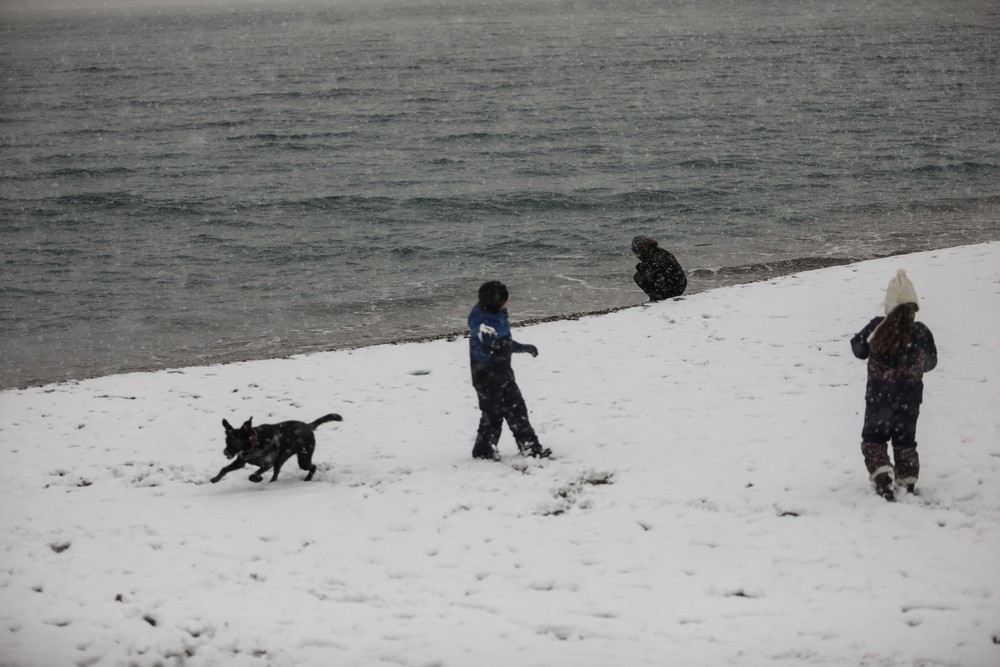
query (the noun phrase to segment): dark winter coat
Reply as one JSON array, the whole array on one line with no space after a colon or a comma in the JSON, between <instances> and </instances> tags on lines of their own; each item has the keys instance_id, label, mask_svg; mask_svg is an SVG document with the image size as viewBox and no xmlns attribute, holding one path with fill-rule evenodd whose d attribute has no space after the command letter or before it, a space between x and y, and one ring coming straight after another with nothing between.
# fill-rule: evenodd
<instances>
[{"instance_id":1,"label":"dark winter coat","mask_svg":"<svg viewBox=\"0 0 1000 667\"><path fill-rule=\"evenodd\" d=\"M676 258L669 252L658 246L650 246L640 254L634 277L636 284L654 301L675 297L683 294L687 285L687 279L685 273Z\"/></svg>"},{"instance_id":2,"label":"dark winter coat","mask_svg":"<svg viewBox=\"0 0 1000 667\"><path fill-rule=\"evenodd\" d=\"M923 399L923 374L934 369L937 364L937 352L933 336L928 328L920 322L916 322L910 342L903 352L895 357L889 358L873 354L870 348L869 338L885 317L875 317L858 333L851 340L852 351L857 358L868 361L868 378L866 392L866 404L917 411Z\"/></svg>"},{"instance_id":3,"label":"dark winter coat","mask_svg":"<svg viewBox=\"0 0 1000 667\"><path fill-rule=\"evenodd\" d=\"M468 318L468 324L470 332L470 361L474 383L485 381L501 382L505 380L512 381L514 377L511 362L512 353L521 352L530 352L535 348L517 342L512 339L510 326L506 310L501 310L495 313L488 312L478 304L473 307Z\"/></svg>"}]
</instances>

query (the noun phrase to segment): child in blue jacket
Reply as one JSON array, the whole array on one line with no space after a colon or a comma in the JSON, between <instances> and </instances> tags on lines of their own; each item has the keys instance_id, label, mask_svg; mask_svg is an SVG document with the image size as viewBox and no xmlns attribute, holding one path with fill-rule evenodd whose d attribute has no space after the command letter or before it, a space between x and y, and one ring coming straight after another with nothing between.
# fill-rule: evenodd
<instances>
[{"instance_id":1,"label":"child in blue jacket","mask_svg":"<svg viewBox=\"0 0 1000 667\"><path fill-rule=\"evenodd\" d=\"M480 286L477 303L469 314L468 323L470 334L470 359L473 385L477 393L481 416L476 439L472 454L474 458L499 460L498 445L504 419L506 420L522 455L545 458L551 455L551 451L541 446L529 420L526 405L515 379L511 364L512 353L527 353L534 357L539 353L535 346L520 344L512 339L508 317L505 307L509 294L505 285L498 281L489 281Z\"/></svg>"},{"instance_id":2,"label":"child in blue jacket","mask_svg":"<svg viewBox=\"0 0 1000 667\"><path fill-rule=\"evenodd\" d=\"M866 392L866 409L862 434L862 451L866 467L879 495L890 501L894 500L893 473L897 487L905 486L910 493L914 493L919 471L919 460L915 436L917 420L923 396L923 375L937 366L937 352L933 336L925 325L914 320L919 307L916 293L904 270L900 268L889 284L885 300L886 317L875 317L851 340L852 350L857 359L868 359L868 376ZM892 439L894 465L889 459L887 446Z\"/></svg>"}]
</instances>

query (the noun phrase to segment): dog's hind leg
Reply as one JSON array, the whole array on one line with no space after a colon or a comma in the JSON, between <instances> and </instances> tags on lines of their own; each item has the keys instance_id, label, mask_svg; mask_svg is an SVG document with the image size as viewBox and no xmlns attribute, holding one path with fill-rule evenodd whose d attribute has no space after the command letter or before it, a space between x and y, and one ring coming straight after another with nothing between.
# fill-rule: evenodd
<instances>
[{"instance_id":1,"label":"dog's hind leg","mask_svg":"<svg viewBox=\"0 0 1000 667\"><path fill-rule=\"evenodd\" d=\"M290 458L291 454L290 452L286 454L283 454L276 459L271 480L269 481L273 482L277 479L283 464Z\"/></svg>"},{"instance_id":2,"label":"dog's hind leg","mask_svg":"<svg viewBox=\"0 0 1000 667\"><path fill-rule=\"evenodd\" d=\"M312 455L316 450L316 440L313 440L299 451L299 467L306 471L304 482L309 482L316 473L316 466L313 465L312 459Z\"/></svg>"},{"instance_id":3,"label":"dog's hind leg","mask_svg":"<svg viewBox=\"0 0 1000 667\"><path fill-rule=\"evenodd\" d=\"M318 468L311 462L312 452L314 451L310 448L309 450L300 453L297 455L299 468L308 472L303 481L311 481Z\"/></svg>"}]
</instances>

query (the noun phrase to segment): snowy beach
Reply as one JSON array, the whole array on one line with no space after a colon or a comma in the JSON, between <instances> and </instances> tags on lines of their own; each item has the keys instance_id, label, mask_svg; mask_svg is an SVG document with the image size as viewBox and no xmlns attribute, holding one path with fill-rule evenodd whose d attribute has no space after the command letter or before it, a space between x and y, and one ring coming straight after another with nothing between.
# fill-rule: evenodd
<instances>
[{"instance_id":1,"label":"snowy beach","mask_svg":"<svg viewBox=\"0 0 1000 667\"><path fill-rule=\"evenodd\" d=\"M500 442L504 463L476 462L469 457L478 418L464 338L380 346L264 361L120 375L0 393L0 444L7 469L0 479L0 664L4 667L138 665L442 665L951 665L991 667L1000 664L1000 356L1000 243L994 242L835 267L710 291L604 315L514 328L514 339L539 346L538 358L518 354L513 364L541 441L559 457L542 463L519 460L507 431ZM919 318L935 333L941 363L927 378L917 437L923 465L918 491L891 505L873 494L859 450L866 368L850 352L849 337L879 313L886 284L898 267L906 268L921 299ZM292 459L275 483L252 484L245 468L212 485L207 481L225 464L222 422L313 420L331 411L345 418L317 429L316 479L306 484Z\"/></svg>"}]
</instances>

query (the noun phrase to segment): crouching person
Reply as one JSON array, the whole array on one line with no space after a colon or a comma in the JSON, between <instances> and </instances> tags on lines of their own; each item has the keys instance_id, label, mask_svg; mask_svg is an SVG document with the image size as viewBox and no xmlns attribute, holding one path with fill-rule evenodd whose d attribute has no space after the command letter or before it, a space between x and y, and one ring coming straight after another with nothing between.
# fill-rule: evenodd
<instances>
[{"instance_id":1,"label":"crouching person","mask_svg":"<svg viewBox=\"0 0 1000 667\"><path fill-rule=\"evenodd\" d=\"M505 419L522 455L545 458L551 455L551 451L541 446L529 420L527 408L512 371L511 358L513 353L527 353L534 357L539 353L535 346L518 343L512 339L506 306L509 294L505 285L498 281L489 281L480 286L477 302L467 319L470 332L470 354L472 382L477 394L481 415L477 436L472 454L474 458L499 460L498 444Z\"/></svg>"},{"instance_id":2,"label":"crouching person","mask_svg":"<svg viewBox=\"0 0 1000 667\"><path fill-rule=\"evenodd\" d=\"M641 235L634 238L631 245L632 251L639 260L633 280L647 295L651 301L658 301L682 295L687 287L687 276L674 255L659 246L655 239Z\"/></svg>"}]
</instances>

